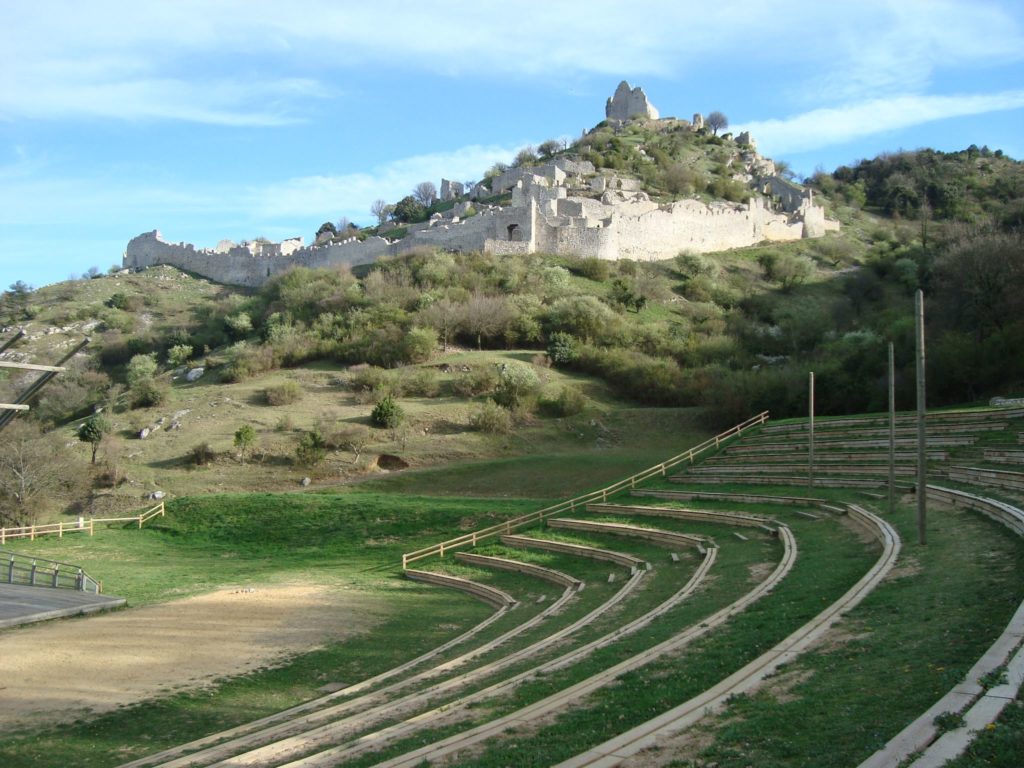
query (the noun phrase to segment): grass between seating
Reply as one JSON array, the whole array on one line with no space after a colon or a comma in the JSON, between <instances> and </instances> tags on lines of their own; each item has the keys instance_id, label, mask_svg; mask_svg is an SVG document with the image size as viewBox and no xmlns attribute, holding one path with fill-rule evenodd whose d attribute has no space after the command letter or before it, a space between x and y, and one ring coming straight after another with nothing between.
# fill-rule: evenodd
<instances>
[{"instance_id":1,"label":"grass between seating","mask_svg":"<svg viewBox=\"0 0 1024 768\"><path fill-rule=\"evenodd\" d=\"M453 599L450 591L406 581L397 575L401 552L465 528L472 529L536 508L536 502L459 499L437 499L369 493L335 494L296 493L207 496L170 502L166 517L141 530L113 529L89 537L13 542L7 548L81 565L135 605L165 601L233 584L270 584L301 580L359 590L379 607L380 621L370 632L291 659L275 667L226 680L198 691L179 693L50 730L5 734L0 738L0 765L10 768L53 766L110 766L266 715L315 697L320 686L331 681L357 682L427 651L483 620L492 610L473 598ZM478 637L477 642L508 629L509 623L498 622Z\"/></svg>"}]
</instances>

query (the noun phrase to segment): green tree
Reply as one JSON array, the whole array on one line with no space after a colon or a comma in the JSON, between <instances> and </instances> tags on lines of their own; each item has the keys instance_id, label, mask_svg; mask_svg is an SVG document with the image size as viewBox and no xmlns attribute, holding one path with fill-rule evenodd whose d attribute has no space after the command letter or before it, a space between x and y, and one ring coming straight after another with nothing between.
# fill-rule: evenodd
<instances>
[{"instance_id":1,"label":"green tree","mask_svg":"<svg viewBox=\"0 0 1024 768\"><path fill-rule=\"evenodd\" d=\"M371 421L378 426L393 429L401 425L405 416L404 411L391 395L389 394L377 402L371 414Z\"/></svg>"},{"instance_id":2,"label":"green tree","mask_svg":"<svg viewBox=\"0 0 1024 768\"><path fill-rule=\"evenodd\" d=\"M234 434L234 445L238 450L239 459L244 465L246 456L251 452L255 444L256 438L256 431L251 425L247 424L239 428Z\"/></svg>"},{"instance_id":3,"label":"green tree","mask_svg":"<svg viewBox=\"0 0 1024 768\"><path fill-rule=\"evenodd\" d=\"M108 422L98 413L94 413L81 425L78 435L80 441L91 444L91 463L95 465L98 448L105 435L109 432L110 426Z\"/></svg>"},{"instance_id":4,"label":"green tree","mask_svg":"<svg viewBox=\"0 0 1024 768\"><path fill-rule=\"evenodd\" d=\"M299 463L305 466L314 466L322 462L326 456L326 443L321 433L316 430L310 430L303 434L296 449L296 456Z\"/></svg>"},{"instance_id":5,"label":"green tree","mask_svg":"<svg viewBox=\"0 0 1024 768\"><path fill-rule=\"evenodd\" d=\"M395 221L401 223L409 223L423 221L426 216L426 208L411 195L404 198L394 205L392 216Z\"/></svg>"}]
</instances>

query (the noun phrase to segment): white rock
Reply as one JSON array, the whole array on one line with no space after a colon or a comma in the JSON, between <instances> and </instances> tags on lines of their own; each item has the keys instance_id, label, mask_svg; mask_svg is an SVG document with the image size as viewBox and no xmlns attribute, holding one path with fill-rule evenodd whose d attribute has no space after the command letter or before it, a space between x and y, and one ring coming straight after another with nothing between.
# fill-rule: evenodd
<instances>
[{"instance_id":1,"label":"white rock","mask_svg":"<svg viewBox=\"0 0 1024 768\"><path fill-rule=\"evenodd\" d=\"M188 382L194 382L203 376L204 372L204 368L200 367L189 370L185 377Z\"/></svg>"}]
</instances>

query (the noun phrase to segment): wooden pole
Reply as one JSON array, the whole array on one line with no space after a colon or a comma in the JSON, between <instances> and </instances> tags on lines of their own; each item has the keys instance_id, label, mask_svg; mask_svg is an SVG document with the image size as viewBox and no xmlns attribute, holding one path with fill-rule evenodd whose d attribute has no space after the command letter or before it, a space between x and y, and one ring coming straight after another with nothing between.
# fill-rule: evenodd
<instances>
[{"instance_id":1,"label":"wooden pole","mask_svg":"<svg viewBox=\"0 0 1024 768\"><path fill-rule=\"evenodd\" d=\"M917 432L917 517L919 544L926 545L926 519L927 515L926 492L926 435L925 422L926 400L924 318L924 306L923 291L919 289L915 296L916 358Z\"/></svg>"},{"instance_id":2,"label":"wooden pole","mask_svg":"<svg viewBox=\"0 0 1024 768\"><path fill-rule=\"evenodd\" d=\"M809 409L808 436L809 440L808 445L808 487L814 488L814 431L815 397L814 373L809 371Z\"/></svg>"},{"instance_id":3,"label":"wooden pole","mask_svg":"<svg viewBox=\"0 0 1024 768\"><path fill-rule=\"evenodd\" d=\"M889 513L893 514L895 510L895 381L894 348L893 342L888 343L888 393L889 415L889 464L888 487L888 505Z\"/></svg>"}]
</instances>

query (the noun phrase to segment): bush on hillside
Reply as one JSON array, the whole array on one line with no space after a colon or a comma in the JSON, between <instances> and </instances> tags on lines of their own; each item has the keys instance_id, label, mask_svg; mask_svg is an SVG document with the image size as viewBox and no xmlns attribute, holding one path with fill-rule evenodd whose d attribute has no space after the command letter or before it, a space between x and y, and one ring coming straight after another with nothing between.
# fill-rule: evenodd
<instances>
[{"instance_id":1,"label":"bush on hillside","mask_svg":"<svg viewBox=\"0 0 1024 768\"><path fill-rule=\"evenodd\" d=\"M298 463L304 466L311 467L321 463L326 458L326 444L322 435L317 430L311 430L304 433L300 439L296 449L296 458Z\"/></svg>"},{"instance_id":2,"label":"bush on hillside","mask_svg":"<svg viewBox=\"0 0 1024 768\"><path fill-rule=\"evenodd\" d=\"M390 394L376 403L370 417L373 424L379 427L394 429L401 425L405 417L404 411Z\"/></svg>"},{"instance_id":3,"label":"bush on hillside","mask_svg":"<svg viewBox=\"0 0 1024 768\"><path fill-rule=\"evenodd\" d=\"M264 391L264 396L268 405L275 406L292 404L300 400L303 395L303 391L301 387L297 382L289 380L277 385L267 387Z\"/></svg>"},{"instance_id":4,"label":"bush on hillside","mask_svg":"<svg viewBox=\"0 0 1024 768\"><path fill-rule=\"evenodd\" d=\"M492 392L498 382L497 372L492 365L478 365L458 374L451 382L451 388L456 395L466 398L474 397Z\"/></svg>"},{"instance_id":5,"label":"bush on hillside","mask_svg":"<svg viewBox=\"0 0 1024 768\"><path fill-rule=\"evenodd\" d=\"M480 405L479 409L470 416L469 422L471 427L478 431L494 434L507 434L512 430L513 420L511 412L489 399Z\"/></svg>"},{"instance_id":6,"label":"bush on hillside","mask_svg":"<svg viewBox=\"0 0 1024 768\"><path fill-rule=\"evenodd\" d=\"M562 387L557 396L540 398L538 405L542 414L554 417L569 417L577 415L582 412L586 405L586 397L575 387L566 385Z\"/></svg>"}]
</instances>

